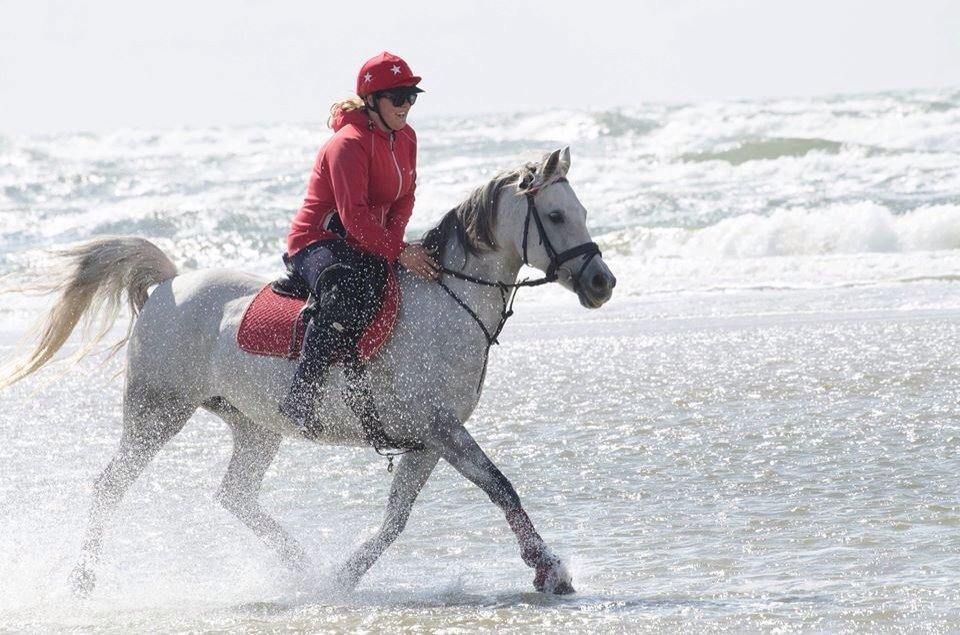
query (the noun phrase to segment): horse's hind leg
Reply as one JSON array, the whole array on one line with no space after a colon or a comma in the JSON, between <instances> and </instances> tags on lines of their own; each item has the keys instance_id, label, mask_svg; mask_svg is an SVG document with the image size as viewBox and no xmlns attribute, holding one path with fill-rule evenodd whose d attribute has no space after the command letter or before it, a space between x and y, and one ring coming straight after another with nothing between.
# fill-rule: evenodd
<instances>
[{"instance_id":1,"label":"horse's hind leg","mask_svg":"<svg viewBox=\"0 0 960 635\"><path fill-rule=\"evenodd\" d=\"M218 493L218 499L223 506L275 550L286 565L299 571L306 571L310 565L302 548L275 519L263 511L258 501L259 492L265 473L277 453L281 440L281 435L257 425L233 406L222 399L217 398L205 403L204 407L224 419L232 431L234 442L233 454Z\"/></svg>"},{"instance_id":2,"label":"horse's hind leg","mask_svg":"<svg viewBox=\"0 0 960 635\"><path fill-rule=\"evenodd\" d=\"M128 390L124 400L124 418L123 431L119 447L112 459L95 482L94 491L88 526L84 536L80 559L70 576L70 582L75 594L82 596L89 594L95 585L94 568L99 560L105 523L109 520L123 496L164 444L175 436L183 427L196 408L177 397L144 391Z\"/></svg>"},{"instance_id":3,"label":"horse's hind leg","mask_svg":"<svg viewBox=\"0 0 960 635\"><path fill-rule=\"evenodd\" d=\"M341 568L338 577L338 582L349 589L355 586L366 572L389 545L396 539L403 530L414 502L439 460L439 455L431 451L411 451L402 456L392 483L385 517L376 535L361 545Z\"/></svg>"}]
</instances>

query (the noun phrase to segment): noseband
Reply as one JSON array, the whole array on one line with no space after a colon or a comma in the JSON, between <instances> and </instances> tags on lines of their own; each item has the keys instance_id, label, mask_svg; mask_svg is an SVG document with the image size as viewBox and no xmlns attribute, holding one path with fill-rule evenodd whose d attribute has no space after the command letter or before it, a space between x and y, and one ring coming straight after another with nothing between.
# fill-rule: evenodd
<instances>
[{"instance_id":1,"label":"noseband","mask_svg":"<svg viewBox=\"0 0 960 635\"><path fill-rule=\"evenodd\" d=\"M487 342L483 366L477 389L478 394L485 378L490 347L495 344L499 344L498 338L508 318L513 315L513 304L517 291L522 287L533 287L556 281L558 277L557 271L566 262L580 256L587 256L572 281L575 291L580 292L580 278L587 266L595 256L601 256L601 250L595 242L587 242L558 253L551 243L535 203L534 199L540 187L525 191L527 207L522 245L524 264L530 266L528 258L528 238L531 217L538 230L539 243L543 245L549 259L549 264L544 277L533 280L526 279L515 283L485 280L443 267L440 268L442 273L470 283L497 288L500 292L502 305L500 321L492 334L475 311L450 289L441 279L437 283L471 316L483 333ZM566 182L566 177L561 177L552 182Z\"/></svg>"}]
</instances>

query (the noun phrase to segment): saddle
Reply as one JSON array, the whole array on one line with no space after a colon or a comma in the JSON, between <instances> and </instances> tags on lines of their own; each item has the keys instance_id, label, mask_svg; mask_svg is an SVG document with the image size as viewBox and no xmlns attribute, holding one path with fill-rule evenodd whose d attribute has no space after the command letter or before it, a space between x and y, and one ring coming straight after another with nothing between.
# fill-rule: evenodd
<instances>
[{"instance_id":1,"label":"saddle","mask_svg":"<svg viewBox=\"0 0 960 635\"><path fill-rule=\"evenodd\" d=\"M291 360L299 359L304 335L311 316L311 292L305 281L295 274L289 273L262 287L246 309L240 323L237 335L238 346L243 350L256 355L281 357ZM379 310L364 331L357 343L356 357L362 364L374 357L388 340L393 330L399 310L400 292L395 272L392 267L387 267L387 278Z\"/></svg>"}]
</instances>

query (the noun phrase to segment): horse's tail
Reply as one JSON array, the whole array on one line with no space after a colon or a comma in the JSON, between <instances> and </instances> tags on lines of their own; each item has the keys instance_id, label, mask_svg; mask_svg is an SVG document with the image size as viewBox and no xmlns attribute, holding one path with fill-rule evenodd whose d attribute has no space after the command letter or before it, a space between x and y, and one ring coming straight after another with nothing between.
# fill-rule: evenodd
<instances>
[{"instance_id":1,"label":"horse's tail","mask_svg":"<svg viewBox=\"0 0 960 635\"><path fill-rule=\"evenodd\" d=\"M124 292L131 312L130 324L124 337L112 347L111 355L120 349L129 337L135 318L147 300L149 287L177 276L177 268L161 249L145 239L134 237L102 237L56 253L65 266L60 269L63 273L27 289L49 293L60 292L59 298L40 324L38 340L32 352L5 365L0 371L0 390L32 374L49 361L63 345L82 316L84 320L82 344L73 359L78 360L90 352L107 334L119 315Z\"/></svg>"}]
</instances>

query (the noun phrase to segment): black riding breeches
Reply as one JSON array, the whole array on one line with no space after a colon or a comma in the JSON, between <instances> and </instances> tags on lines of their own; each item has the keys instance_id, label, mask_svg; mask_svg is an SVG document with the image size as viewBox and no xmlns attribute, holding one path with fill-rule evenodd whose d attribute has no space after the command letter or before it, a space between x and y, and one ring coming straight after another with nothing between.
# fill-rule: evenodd
<instances>
[{"instance_id":1,"label":"black riding breeches","mask_svg":"<svg viewBox=\"0 0 960 635\"><path fill-rule=\"evenodd\" d=\"M379 310L387 277L387 262L382 258L362 251L341 239L328 239L311 244L294 254L288 261L289 269L304 280L312 292L315 305L312 319L304 339L303 359L305 363L325 366L344 353L354 350L361 335Z\"/></svg>"}]
</instances>

